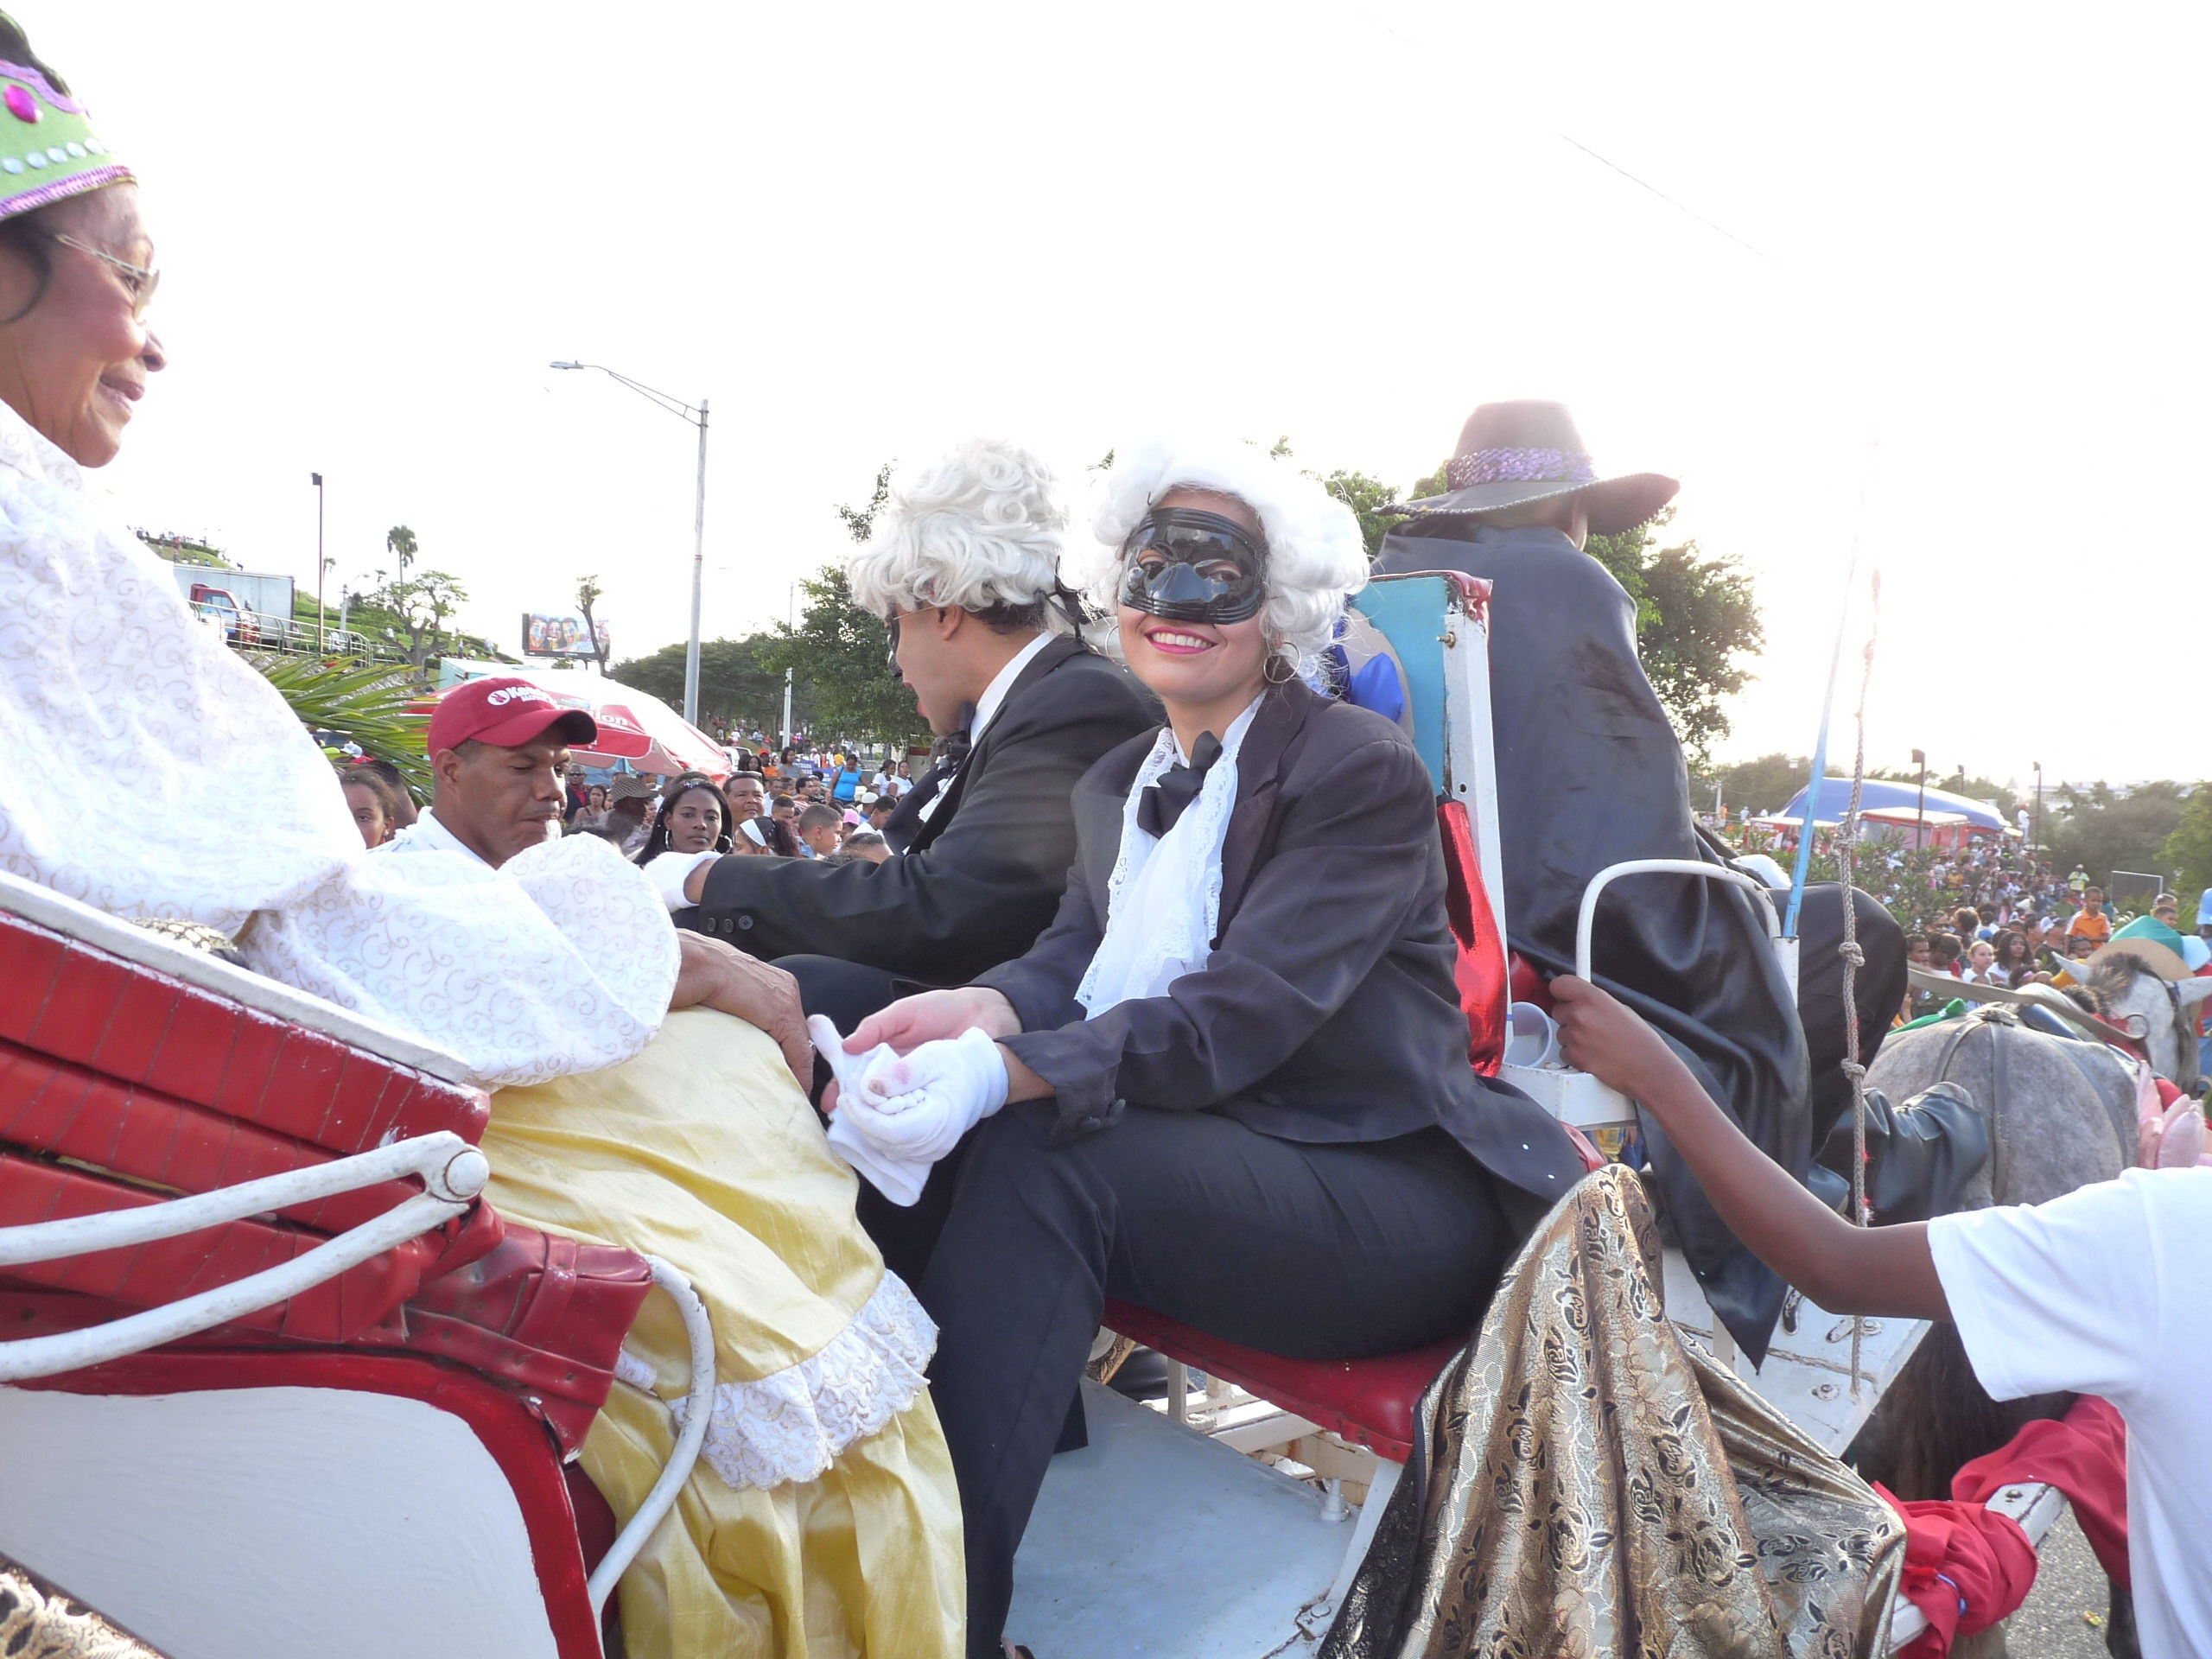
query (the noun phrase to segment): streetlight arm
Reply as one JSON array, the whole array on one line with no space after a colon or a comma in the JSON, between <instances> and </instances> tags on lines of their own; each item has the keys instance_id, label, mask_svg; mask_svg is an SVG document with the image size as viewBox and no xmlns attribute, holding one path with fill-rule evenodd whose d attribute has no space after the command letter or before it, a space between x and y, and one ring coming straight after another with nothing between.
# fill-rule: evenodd
<instances>
[{"instance_id":1,"label":"streetlight arm","mask_svg":"<svg viewBox=\"0 0 2212 1659\"><path fill-rule=\"evenodd\" d=\"M677 397L646 385L604 365L570 361L555 361L549 366L560 370L596 370L652 401L658 406L694 424L702 424L702 411Z\"/></svg>"}]
</instances>

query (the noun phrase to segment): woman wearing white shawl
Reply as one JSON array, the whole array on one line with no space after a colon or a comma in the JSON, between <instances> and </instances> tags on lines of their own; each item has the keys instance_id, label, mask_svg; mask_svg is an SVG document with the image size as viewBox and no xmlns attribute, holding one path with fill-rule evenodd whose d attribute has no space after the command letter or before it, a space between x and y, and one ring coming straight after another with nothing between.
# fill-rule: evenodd
<instances>
[{"instance_id":1,"label":"woman wearing white shawl","mask_svg":"<svg viewBox=\"0 0 2212 1659\"><path fill-rule=\"evenodd\" d=\"M326 760L269 683L190 614L167 569L111 513L83 473L109 461L162 353L143 321L156 278L134 184L10 20L0 16L0 73L15 119L0 122L0 868L123 918L188 919L233 937L251 968L448 1048L492 1089L491 1200L519 1222L663 1255L692 1276L715 1318L721 1385L702 1466L622 1584L623 1624L633 1655L950 1654L962 1627L956 1516L943 1441L920 1377L935 1333L851 1220L852 1178L831 1155L776 1046L755 1028L704 1006L671 1014L680 945L652 884L594 836L534 846L496 869L460 853L367 854ZM643 1499L671 1444L689 1365L673 1315L655 1300L630 1336L615 1390L584 1445L583 1465L624 1517ZM104 822L89 803L126 778L158 836ZM9 153L37 132L35 163Z\"/></svg>"}]
</instances>

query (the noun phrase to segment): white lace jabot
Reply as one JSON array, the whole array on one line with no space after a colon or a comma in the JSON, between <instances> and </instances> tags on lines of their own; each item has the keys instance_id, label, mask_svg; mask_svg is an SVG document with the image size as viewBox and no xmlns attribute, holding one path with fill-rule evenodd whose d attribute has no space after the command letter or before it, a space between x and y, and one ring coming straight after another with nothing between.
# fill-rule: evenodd
<instances>
[{"instance_id":1,"label":"white lace jabot","mask_svg":"<svg viewBox=\"0 0 2212 1659\"><path fill-rule=\"evenodd\" d=\"M1145 790L1177 764L1188 764L1171 726L1163 727L1150 754L1140 767L1124 802L1121 844L1108 889L1108 915L1104 933L1075 995L1091 1018L1126 1001L1160 995L1175 979L1205 968L1218 925L1224 841L1236 796L1238 753L1263 698L1256 698L1230 726L1221 741L1222 752L1207 772L1199 793L1163 837L1154 837L1138 825L1139 806Z\"/></svg>"}]
</instances>

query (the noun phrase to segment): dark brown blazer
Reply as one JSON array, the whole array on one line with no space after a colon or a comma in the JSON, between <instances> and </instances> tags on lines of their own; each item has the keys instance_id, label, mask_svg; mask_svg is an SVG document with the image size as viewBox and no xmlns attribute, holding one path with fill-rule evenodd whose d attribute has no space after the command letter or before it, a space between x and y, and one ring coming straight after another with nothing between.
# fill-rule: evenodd
<instances>
[{"instance_id":1,"label":"dark brown blazer","mask_svg":"<svg viewBox=\"0 0 2212 1659\"><path fill-rule=\"evenodd\" d=\"M1219 931L1205 969L1178 979L1164 995L1129 1001L1089 1020L1073 995L1101 940L1127 794L1155 738L1150 732L1113 750L1088 772L1073 793L1078 850L1056 919L1026 955L979 976L1009 998L1024 1027L1007 1046L1055 1090L1063 1136L1108 1127L1131 1101L1155 1109L1217 1111L1273 1137L1306 1142L1376 1141L1440 1125L1502 1182L1551 1202L1583 1173L1571 1142L1554 1119L1517 1091L1478 1077L1467 1060L1468 1027L1457 999L1433 782L1408 740L1392 721L1293 683L1268 691L1238 754L1236 800L1224 845Z\"/></svg>"},{"instance_id":2,"label":"dark brown blazer","mask_svg":"<svg viewBox=\"0 0 2212 1659\"><path fill-rule=\"evenodd\" d=\"M709 865L700 906L677 913L677 925L719 937L766 960L792 953L816 953L874 966L930 984L957 984L1025 950L1054 915L1076 843L1069 791L1098 759L1136 734L1157 729L1158 701L1124 670L1066 636L1052 639L1016 677L997 713L947 782L929 819L889 836L903 851L879 864L728 856ZM892 830L913 817L903 801Z\"/></svg>"}]
</instances>

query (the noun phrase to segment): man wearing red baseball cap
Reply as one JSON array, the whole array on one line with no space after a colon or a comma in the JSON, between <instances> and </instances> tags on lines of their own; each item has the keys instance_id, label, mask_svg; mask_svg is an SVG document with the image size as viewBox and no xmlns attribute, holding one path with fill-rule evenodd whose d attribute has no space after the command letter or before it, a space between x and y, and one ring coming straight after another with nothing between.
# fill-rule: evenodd
<instances>
[{"instance_id":1,"label":"man wearing red baseball cap","mask_svg":"<svg viewBox=\"0 0 2212 1659\"><path fill-rule=\"evenodd\" d=\"M556 834L566 800L564 777L570 744L588 745L597 738L597 725L588 711L563 706L553 694L520 678L499 677L467 682L442 696L430 721L426 744L435 780L433 804L405 837L411 849L467 852L494 868Z\"/></svg>"},{"instance_id":2,"label":"man wearing red baseball cap","mask_svg":"<svg viewBox=\"0 0 2212 1659\"><path fill-rule=\"evenodd\" d=\"M432 715L426 742L435 780L433 806L379 851L379 856L453 851L497 868L526 850L556 837L566 798L564 779L571 744L588 744L596 740L597 726L588 712L563 706L554 695L523 679L502 677L468 682L446 694ZM811 1079L813 1064L795 980L722 943L682 932L678 977L670 1007L711 1007L749 1020L774 1038L802 1084Z\"/></svg>"}]
</instances>

